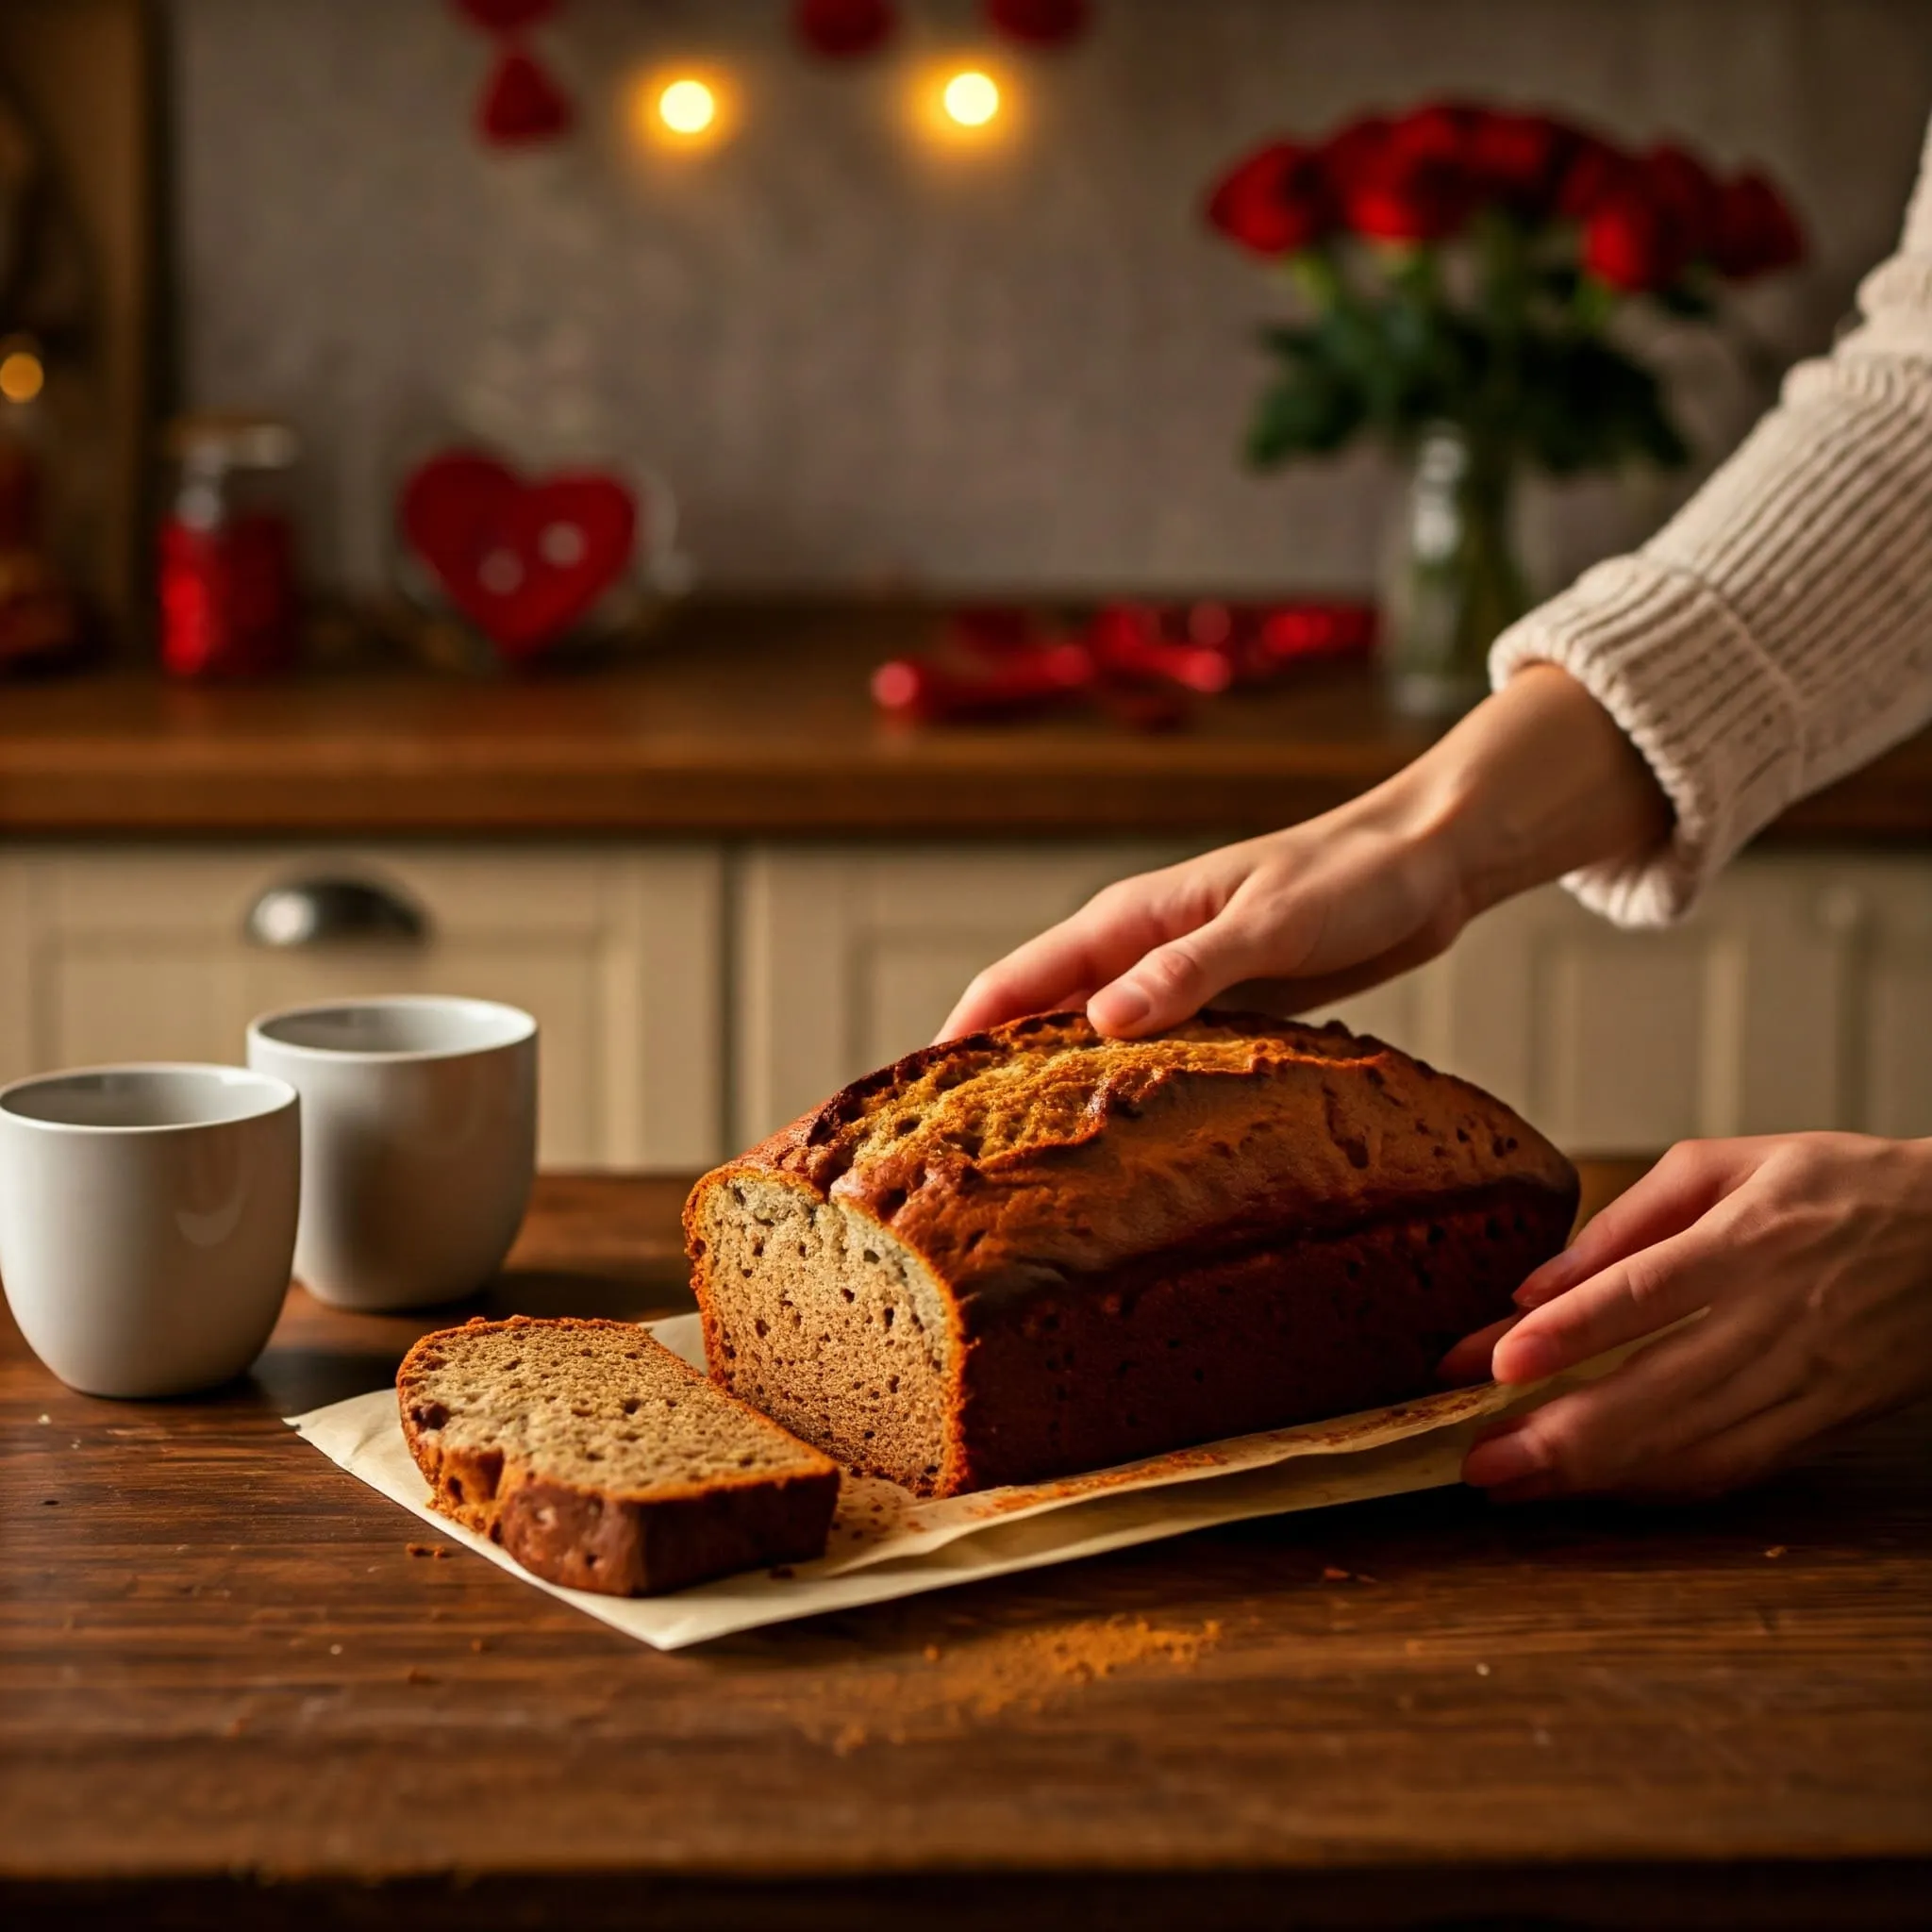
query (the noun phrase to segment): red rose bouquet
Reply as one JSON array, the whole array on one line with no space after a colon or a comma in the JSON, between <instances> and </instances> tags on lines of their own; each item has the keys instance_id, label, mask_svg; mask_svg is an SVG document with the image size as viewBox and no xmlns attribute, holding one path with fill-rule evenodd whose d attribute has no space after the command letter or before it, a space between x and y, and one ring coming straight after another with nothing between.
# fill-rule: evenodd
<instances>
[{"instance_id":1,"label":"red rose bouquet","mask_svg":"<svg viewBox=\"0 0 1932 1932\"><path fill-rule=\"evenodd\" d=\"M1639 460L1675 466L1689 456L1659 379L1613 337L1610 325L1624 303L1646 300L1681 318L1714 318L1721 288L1795 264L1804 255L1800 228L1779 190L1756 171L1723 178L1683 147L1664 143L1638 153L1549 116L1450 100L1352 122L1318 142L1274 141L1240 160L1212 190L1207 211L1212 226L1251 252L1286 262L1303 295L1303 316L1262 331L1276 368L1248 430L1247 458L1262 468L1373 434L1405 452L1448 438L1455 451L1434 457L1433 476L1457 497L1459 534L1434 561L1434 592L1388 612L1391 641L1459 662L1456 697L1417 708L1454 708L1479 691L1481 652L1524 602L1504 527L1511 479L1526 465L1562 476Z\"/></svg>"}]
</instances>

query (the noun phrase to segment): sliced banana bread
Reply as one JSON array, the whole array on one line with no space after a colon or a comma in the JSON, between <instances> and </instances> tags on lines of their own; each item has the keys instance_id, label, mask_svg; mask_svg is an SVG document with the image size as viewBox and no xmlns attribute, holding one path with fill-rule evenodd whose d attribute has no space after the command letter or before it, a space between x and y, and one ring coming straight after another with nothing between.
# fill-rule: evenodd
<instances>
[{"instance_id":1,"label":"sliced banana bread","mask_svg":"<svg viewBox=\"0 0 1932 1932\"><path fill-rule=\"evenodd\" d=\"M824 1552L840 1480L837 1465L724 1391L634 1324L607 1321L513 1317L433 1332L411 1348L397 1374L404 1434L441 1510L500 1544L532 1574L570 1587L617 1595L655 1594L749 1568L811 1559Z\"/></svg>"},{"instance_id":2,"label":"sliced banana bread","mask_svg":"<svg viewBox=\"0 0 1932 1932\"><path fill-rule=\"evenodd\" d=\"M924 1050L862 1080L696 1186L684 1215L711 1374L718 1383L851 1467L939 1495L1099 1467L1206 1440L1335 1415L1425 1392L1449 1344L1509 1311L1513 1288L1566 1239L1577 1198L1571 1163L1502 1103L1374 1040L1253 1015L1209 1012L1159 1037L1106 1041L1076 1013L1031 1018Z\"/></svg>"}]
</instances>

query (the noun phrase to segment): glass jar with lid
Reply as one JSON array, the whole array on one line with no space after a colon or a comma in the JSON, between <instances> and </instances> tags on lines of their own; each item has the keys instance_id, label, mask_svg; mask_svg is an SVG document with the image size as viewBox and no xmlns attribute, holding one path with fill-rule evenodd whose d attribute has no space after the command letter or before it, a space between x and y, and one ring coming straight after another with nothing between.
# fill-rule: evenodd
<instances>
[{"instance_id":1,"label":"glass jar with lid","mask_svg":"<svg viewBox=\"0 0 1932 1932\"><path fill-rule=\"evenodd\" d=\"M252 676L293 669L300 652L300 617L291 483L298 444L291 427L270 418L206 413L180 418L169 426L165 444L171 471L158 545L160 657L166 672L183 677Z\"/></svg>"}]
</instances>

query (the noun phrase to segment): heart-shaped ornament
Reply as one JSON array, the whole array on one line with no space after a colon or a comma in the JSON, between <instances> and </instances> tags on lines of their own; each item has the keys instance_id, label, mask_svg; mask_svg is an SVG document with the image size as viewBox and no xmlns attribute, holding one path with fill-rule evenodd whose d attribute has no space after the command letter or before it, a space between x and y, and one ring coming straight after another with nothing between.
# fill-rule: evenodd
<instances>
[{"instance_id":1,"label":"heart-shaped ornament","mask_svg":"<svg viewBox=\"0 0 1932 1932\"><path fill-rule=\"evenodd\" d=\"M398 508L404 541L451 601L508 658L527 660L564 638L631 565L638 526L637 504L631 489L617 477L593 472L563 473L525 481L501 461L481 452L458 449L433 456L408 475Z\"/></svg>"}]
</instances>

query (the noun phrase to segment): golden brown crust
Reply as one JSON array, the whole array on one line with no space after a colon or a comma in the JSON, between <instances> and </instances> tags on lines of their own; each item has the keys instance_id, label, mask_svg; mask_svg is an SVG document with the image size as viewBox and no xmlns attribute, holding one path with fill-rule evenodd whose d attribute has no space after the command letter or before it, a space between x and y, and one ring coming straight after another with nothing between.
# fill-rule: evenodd
<instances>
[{"instance_id":1,"label":"golden brown crust","mask_svg":"<svg viewBox=\"0 0 1932 1932\"><path fill-rule=\"evenodd\" d=\"M1248 1227L1337 1227L1510 1181L1574 1201L1575 1172L1560 1153L1503 1103L1372 1038L1257 1015L1210 1011L1148 1041L1103 1041L1079 1013L1040 1015L924 1050L858 1082L699 1184L699 1191L741 1173L775 1174L861 1208L918 1253L960 1302L1024 1285L1037 1270L1096 1276L1139 1257L1204 1237L1224 1241Z\"/></svg>"},{"instance_id":2,"label":"golden brown crust","mask_svg":"<svg viewBox=\"0 0 1932 1932\"><path fill-rule=\"evenodd\" d=\"M441 1407L425 1389L426 1378L462 1335L534 1326L637 1335L636 1325L591 1318L561 1318L541 1323L514 1315L497 1324L477 1316L460 1327L426 1334L407 1354L395 1378L402 1426L410 1453L431 1487L433 1507L501 1546L530 1573L564 1586L617 1595L658 1593L750 1568L811 1560L823 1554L841 1479L832 1459L794 1438L798 1470L731 1477L708 1474L686 1482L656 1482L646 1493L629 1493L547 1478L497 1446L450 1445L442 1435ZM696 1386L708 1379L665 1351L660 1369L674 1365ZM777 1426L747 1407L745 1415L766 1432Z\"/></svg>"}]
</instances>

